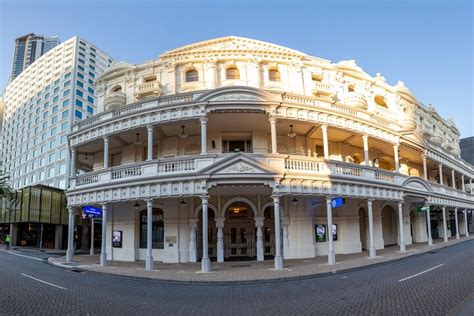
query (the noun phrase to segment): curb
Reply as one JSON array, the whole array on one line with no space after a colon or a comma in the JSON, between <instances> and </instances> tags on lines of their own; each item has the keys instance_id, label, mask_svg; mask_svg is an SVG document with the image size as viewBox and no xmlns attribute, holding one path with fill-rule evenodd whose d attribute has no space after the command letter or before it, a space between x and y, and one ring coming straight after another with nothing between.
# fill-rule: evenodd
<instances>
[{"instance_id":1,"label":"curb","mask_svg":"<svg viewBox=\"0 0 474 316\"><path fill-rule=\"evenodd\" d=\"M108 272L102 272L94 270L89 270L79 265L66 266L65 264L54 262L52 257L48 258L47 262L52 265L68 270L73 269L80 269L92 274L106 275L126 279L130 279L138 281L149 281L159 283L183 285L206 286L212 285L217 286L248 285L280 283L285 282L300 281L316 279L330 276L341 275L367 269L395 263L422 255L427 255L430 251L443 249L448 247L455 246L474 241L474 239L470 238L450 245L443 245L433 249L428 248L424 251L419 253L414 253L403 257L381 262L373 263L362 266L340 270L334 270L330 272L325 272L298 276L280 277L269 279L241 280L231 281L189 281L166 279L160 279L147 277L116 274Z\"/></svg>"}]
</instances>

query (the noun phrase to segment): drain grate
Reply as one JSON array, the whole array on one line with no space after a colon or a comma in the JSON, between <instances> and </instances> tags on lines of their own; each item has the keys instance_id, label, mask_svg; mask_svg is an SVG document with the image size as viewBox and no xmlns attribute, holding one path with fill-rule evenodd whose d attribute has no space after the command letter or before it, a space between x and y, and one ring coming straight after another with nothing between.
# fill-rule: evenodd
<instances>
[{"instance_id":1,"label":"drain grate","mask_svg":"<svg viewBox=\"0 0 474 316\"><path fill-rule=\"evenodd\" d=\"M234 265L229 267L234 268L248 267L251 267L251 265Z\"/></svg>"},{"instance_id":2,"label":"drain grate","mask_svg":"<svg viewBox=\"0 0 474 316\"><path fill-rule=\"evenodd\" d=\"M427 254L435 254L438 252L436 251L428 251Z\"/></svg>"},{"instance_id":3,"label":"drain grate","mask_svg":"<svg viewBox=\"0 0 474 316\"><path fill-rule=\"evenodd\" d=\"M85 271L84 270L76 269L70 269L71 272L80 273L84 273Z\"/></svg>"}]
</instances>

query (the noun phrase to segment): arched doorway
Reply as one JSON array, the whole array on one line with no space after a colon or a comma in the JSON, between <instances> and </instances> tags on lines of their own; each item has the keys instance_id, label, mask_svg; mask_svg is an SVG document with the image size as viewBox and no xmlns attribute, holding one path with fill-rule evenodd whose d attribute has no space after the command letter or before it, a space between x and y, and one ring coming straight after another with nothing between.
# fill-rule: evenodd
<instances>
[{"instance_id":1,"label":"arched doorway","mask_svg":"<svg viewBox=\"0 0 474 316\"><path fill-rule=\"evenodd\" d=\"M382 229L384 244L384 246L396 245L398 242L397 219L396 213L393 207L386 205L382 210Z\"/></svg>"},{"instance_id":2,"label":"arched doorway","mask_svg":"<svg viewBox=\"0 0 474 316\"><path fill-rule=\"evenodd\" d=\"M247 203L241 201L237 201L232 203L226 208L225 213L224 238L224 256L226 260L248 260L256 257L256 231L253 210Z\"/></svg>"},{"instance_id":3,"label":"arched doorway","mask_svg":"<svg viewBox=\"0 0 474 316\"><path fill-rule=\"evenodd\" d=\"M264 252L264 256L266 259L270 259L274 257L275 253L275 235L274 212L274 207L269 205L264 211L263 235Z\"/></svg>"},{"instance_id":4,"label":"arched doorway","mask_svg":"<svg viewBox=\"0 0 474 316\"><path fill-rule=\"evenodd\" d=\"M362 250L368 250L368 246L367 242L368 238L368 221L365 209L363 208L359 208L359 224L360 238Z\"/></svg>"},{"instance_id":5,"label":"arched doorway","mask_svg":"<svg viewBox=\"0 0 474 316\"><path fill-rule=\"evenodd\" d=\"M217 248L216 250L217 242L217 230L215 220L215 214L213 209L209 207L208 210L208 254L211 259L217 257ZM202 243L202 208L198 214L197 238L198 245L197 250L197 258L199 262L202 257Z\"/></svg>"}]
</instances>

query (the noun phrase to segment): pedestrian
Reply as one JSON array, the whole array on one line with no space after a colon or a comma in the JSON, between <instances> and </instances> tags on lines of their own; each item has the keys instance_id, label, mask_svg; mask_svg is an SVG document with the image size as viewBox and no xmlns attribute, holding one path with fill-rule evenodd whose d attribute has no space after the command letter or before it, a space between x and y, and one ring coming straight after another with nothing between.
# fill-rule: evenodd
<instances>
[{"instance_id":1,"label":"pedestrian","mask_svg":"<svg viewBox=\"0 0 474 316\"><path fill-rule=\"evenodd\" d=\"M6 249L6 250L10 250L11 237L10 235L6 235L5 239Z\"/></svg>"}]
</instances>

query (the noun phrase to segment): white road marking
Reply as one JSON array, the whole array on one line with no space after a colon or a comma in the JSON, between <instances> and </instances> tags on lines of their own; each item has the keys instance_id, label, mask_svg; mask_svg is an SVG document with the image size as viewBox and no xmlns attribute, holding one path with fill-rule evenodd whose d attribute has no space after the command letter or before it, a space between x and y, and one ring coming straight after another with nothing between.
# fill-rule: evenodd
<instances>
[{"instance_id":1,"label":"white road marking","mask_svg":"<svg viewBox=\"0 0 474 316\"><path fill-rule=\"evenodd\" d=\"M5 252L7 253L18 256L23 257L24 257L40 261L43 261L43 259L30 256L24 255L14 252L10 251L11 252Z\"/></svg>"},{"instance_id":2,"label":"white road marking","mask_svg":"<svg viewBox=\"0 0 474 316\"><path fill-rule=\"evenodd\" d=\"M407 280L420 275L433 270L438 268L444 265L445 264L440 264L440 265L430 268L421 272L408 277L404 278L398 281L401 282Z\"/></svg>"},{"instance_id":3,"label":"white road marking","mask_svg":"<svg viewBox=\"0 0 474 316\"><path fill-rule=\"evenodd\" d=\"M23 273L20 274L26 277L30 278L39 282L52 286L60 289L67 290L67 288L62 287L45 281L38 279Z\"/></svg>"}]
</instances>

